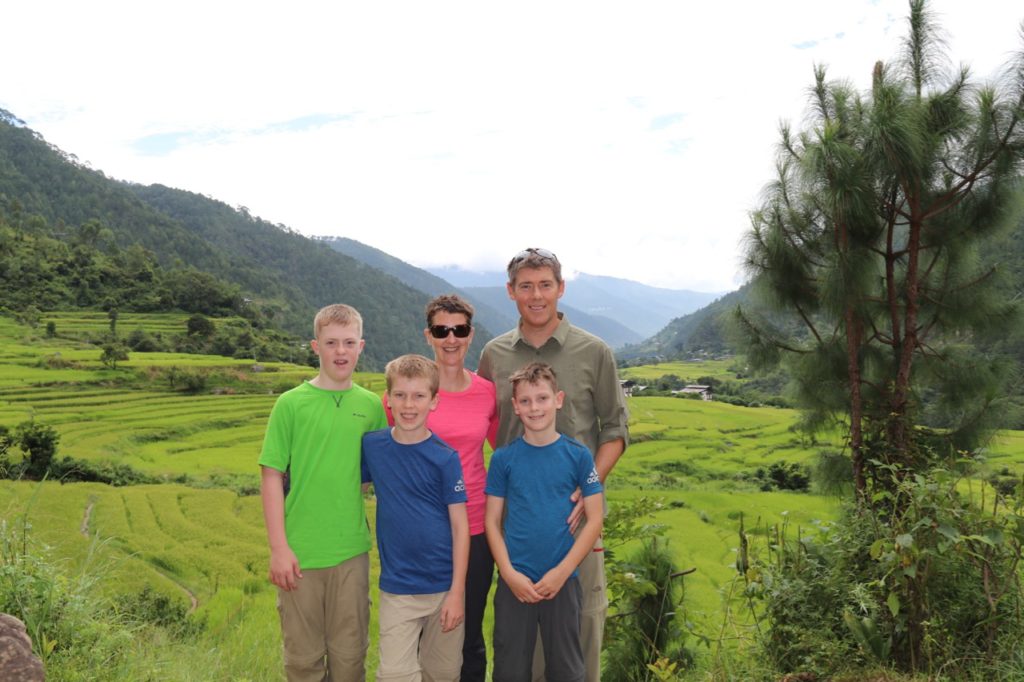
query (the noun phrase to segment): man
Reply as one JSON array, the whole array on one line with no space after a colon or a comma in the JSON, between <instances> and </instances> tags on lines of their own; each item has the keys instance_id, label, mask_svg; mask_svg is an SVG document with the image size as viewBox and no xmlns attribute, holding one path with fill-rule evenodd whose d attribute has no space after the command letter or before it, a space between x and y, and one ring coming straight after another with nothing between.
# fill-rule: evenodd
<instances>
[{"instance_id":1,"label":"man","mask_svg":"<svg viewBox=\"0 0 1024 682\"><path fill-rule=\"evenodd\" d=\"M532 361L545 362L553 368L566 395L557 417L557 431L577 439L591 450L602 486L628 443L628 415L612 352L600 339L572 325L556 307L565 290L560 263L555 254L545 249L529 248L517 254L509 263L507 288L510 299L516 302L520 320L516 328L490 341L483 350L478 371L479 375L492 381L497 391L499 422L496 447L504 446L522 433L522 424L513 411L511 375ZM600 652L607 606L604 571L603 546L599 538L593 550L580 566L579 575L583 593L581 637L588 682L600 681ZM576 508L569 520L574 525L582 511L582 499L578 499Z\"/></svg>"}]
</instances>

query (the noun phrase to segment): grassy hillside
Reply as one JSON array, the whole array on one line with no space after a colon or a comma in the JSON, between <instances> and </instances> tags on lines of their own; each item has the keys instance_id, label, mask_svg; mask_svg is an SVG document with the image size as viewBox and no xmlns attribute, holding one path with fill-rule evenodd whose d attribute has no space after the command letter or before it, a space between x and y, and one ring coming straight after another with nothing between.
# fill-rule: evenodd
<instances>
[{"instance_id":1,"label":"grassy hillside","mask_svg":"<svg viewBox=\"0 0 1024 682\"><path fill-rule=\"evenodd\" d=\"M35 330L0 316L0 425L10 427L29 417L55 426L61 435L59 454L90 460L111 460L166 477L187 476L191 486L174 483L118 487L89 483L0 481L0 517L8 534L30 525L27 543L43 552L47 545L70 576L84 570L100 577L100 590L113 604L137 604L146 588L173 602L194 629L154 645L142 635L106 679L280 679L279 636L273 592L265 576L268 557L259 499L251 486L218 487L225 479L253 481L263 428L276 393L311 375L311 368L272 362L256 372L252 362L214 356L136 353L116 371L101 365L96 348L67 339L45 339ZM687 618L696 632L715 640L724 627L749 642L747 624L735 613L726 620L723 609L734 589L734 561L741 513L756 549L768 525L786 523L794 533L835 517L837 500L808 492L767 490L757 471L778 462L810 464L818 450L838 444L809 442L792 429L798 416L792 410L744 407L665 397L630 399L632 444L609 481L609 501L613 508L641 496L660 498L663 504L652 520L664 524L679 567L698 569L685 579ZM993 445L988 457L994 466L1024 471L1024 434L1008 431ZM185 394L169 385L166 372L171 368L209 373L210 382L201 393ZM633 375L679 373L698 368L687 363L629 369ZM179 318L157 316L132 320L150 330L180 323ZM356 380L375 391L384 390L380 374L359 374ZM50 679L70 679L59 670L63 643L56 645ZM699 364L700 375L728 372L724 362ZM710 652L698 649L699 670L708 669ZM630 550L629 545L609 547L620 555ZM65 365L48 362L57 352ZM65 313L63 325L77 326ZM743 641L726 645L734 651Z\"/></svg>"}]
</instances>

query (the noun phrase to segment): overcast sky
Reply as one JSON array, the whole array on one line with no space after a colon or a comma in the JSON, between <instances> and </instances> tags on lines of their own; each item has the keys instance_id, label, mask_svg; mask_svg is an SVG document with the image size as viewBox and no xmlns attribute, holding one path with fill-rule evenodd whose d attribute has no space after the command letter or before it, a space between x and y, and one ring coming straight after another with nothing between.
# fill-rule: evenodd
<instances>
[{"instance_id":1,"label":"overcast sky","mask_svg":"<svg viewBox=\"0 0 1024 682\"><path fill-rule=\"evenodd\" d=\"M515 251L539 245L556 251L568 269L637 280L651 285L709 291L733 290L742 281L740 242L762 187L771 179L779 120L801 121L815 62L828 65L830 74L866 86L875 60L893 57L905 28L905 0L794 0L719 2L327 2L5 2L0 56L0 104L48 140L111 177L145 184L159 183L204 194L309 235L339 235L362 241L416 265L500 270ZM1020 0L938 0L932 3L947 31L953 60L970 64L978 79L989 79L1021 44L1018 32L1024 9Z\"/></svg>"}]
</instances>

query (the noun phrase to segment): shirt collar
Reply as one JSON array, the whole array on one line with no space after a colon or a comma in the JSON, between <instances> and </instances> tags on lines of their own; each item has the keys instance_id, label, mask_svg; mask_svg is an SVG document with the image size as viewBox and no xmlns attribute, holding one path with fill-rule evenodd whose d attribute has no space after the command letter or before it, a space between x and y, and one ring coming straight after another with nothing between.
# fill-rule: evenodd
<instances>
[{"instance_id":1,"label":"shirt collar","mask_svg":"<svg viewBox=\"0 0 1024 682\"><path fill-rule=\"evenodd\" d=\"M561 346L564 346L568 336L571 325L562 311L557 313L560 321L558 326L545 344L545 345L553 339ZM520 343L532 347L521 334L521 318L513 331L512 338L512 345L514 346Z\"/></svg>"}]
</instances>

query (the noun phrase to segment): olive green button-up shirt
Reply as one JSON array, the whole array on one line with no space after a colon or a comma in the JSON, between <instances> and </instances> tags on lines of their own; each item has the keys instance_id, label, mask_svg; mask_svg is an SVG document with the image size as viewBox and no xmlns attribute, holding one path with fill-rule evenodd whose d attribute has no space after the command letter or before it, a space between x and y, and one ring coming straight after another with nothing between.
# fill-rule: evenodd
<instances>
[{"instance_id":1,"label":"olive green button-up shirt","mask_svg":"<svg viewBox=\"0 0 1024 682\"><path fill-rule=\"evenodd\" d=\"M477 373L495 384L498 402L499 422L496 444L499 448L523 433L522 423L513 411L512 387L508 379L511 374L531 362L538 361L548 363L556 373L559 389L565 392L565 401L557 416L556 428L558 432L572 437L584 444L595 455L599 445L620 438L628 445L628 413L623 392L618 379L616 364L611 349L601 339L573 325L559 312L561 320L553 335L539 348L530 345L522 336L518 327L491 340L484 348Z\"/></svg>"}]
</instances>

